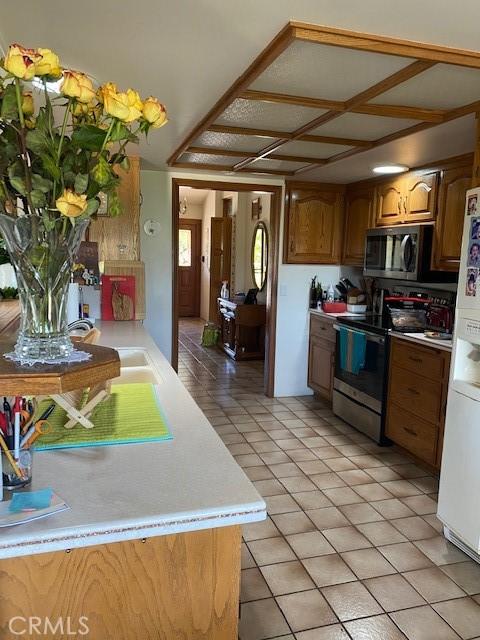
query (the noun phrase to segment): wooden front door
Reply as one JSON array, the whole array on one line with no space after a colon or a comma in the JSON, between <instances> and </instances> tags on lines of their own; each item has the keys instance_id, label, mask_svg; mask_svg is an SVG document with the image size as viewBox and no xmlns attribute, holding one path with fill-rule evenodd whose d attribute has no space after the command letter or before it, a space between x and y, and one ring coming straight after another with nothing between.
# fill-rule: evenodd
<instances>
[{"instance_id":1,"label":"wooden front door","mask_svg":"<svg viewBox=\"0 0 480 640\"><path fill-rule=\"evenodd\" d=\"M210 287L209 316L208 320L213 321L217 321L217 300L224 280L228 281L230 287L231 273L231 255L232 233L232 219L228 217L220 218L213 217L211 221L210 256Z\"/></svg>"},{"instance_id":2,"label":"wooden front door","mask_svg":"<svg viewBox=\"0 0 480 640\"><path fill-rule=\"evenodd\" d=\"M179 248L178 257L179 274L178 279L179 297L179 317L199 317L200 313L200 272L201 262L201 227L202 221L193 219L185 219L179 221Z\"/></svg>"}]
</instances>

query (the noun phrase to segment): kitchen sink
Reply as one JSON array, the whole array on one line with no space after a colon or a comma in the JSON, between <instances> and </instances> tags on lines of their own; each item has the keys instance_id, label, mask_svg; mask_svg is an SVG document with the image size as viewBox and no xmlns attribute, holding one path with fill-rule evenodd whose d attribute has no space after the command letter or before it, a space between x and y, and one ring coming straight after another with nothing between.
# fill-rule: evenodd
<instances>
[{"instance_id":1,"label":"kitchen sink","mask_svg":"<svg viewBox=\"0 0 480 640\"><path fill-rule=\"evenodd\" d=\"M113 384L143 383L161 384L162 380L160 375L148 366L133 366L123 367L122 365L121 369L120 376L113 380Z\"/></svg>"},{"instance_id":2,"label":"kitchen sink","mask_svg":"<svg viewBox=\"0 0 480 640\"><path fill-rule=\"evenodd\" d=\"M142 349L132 348L119 348L117 350L119 354L122 368L131 367L139 367L146 366L150 365L150 361L147 354L146 350Z\"/></svg>"}]
</instances>

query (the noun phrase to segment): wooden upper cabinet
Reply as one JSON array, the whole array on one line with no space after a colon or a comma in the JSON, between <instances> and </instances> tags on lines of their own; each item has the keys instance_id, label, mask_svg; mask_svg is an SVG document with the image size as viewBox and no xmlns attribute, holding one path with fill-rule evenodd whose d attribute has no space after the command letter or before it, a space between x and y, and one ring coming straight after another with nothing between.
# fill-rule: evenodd
<instances>
[{"instance_id":1,"label":"wooden upper cabinet","mask_svg":"<svg viewBox=\"0 0 480 640\"><path fill-rule=\"evenodd\" d=\"M284 262L302 264L339 264L341 259L343 222L343 186L306 184L297 185L287 183L287 197L285 221L284 246Z\"/></svg>"},{"instance_id":2,"label":"wooden upper cabinet","mask_svg":"<svg viewBox=\"0 0 480 640\"><path fill-rule=\"evenodd\" d=\"M432 268L445 271L459 271L464 216L466 191L471 188L472 166L467 165L446 170L442 172L439 189L437 222L435 232L432 256Z\"/></svg>"},{"instance_id":3,"label":"wooden upper cabinet","mask_svg":"<svg viewBox=\"0 0 480 640\"><path fill-rule=\"evenodd\" d=\"M140 260L139 218L140 212L140 170L139 157L130 157L130 168L128 172L118 168L114 170L122 177L118 190L123 212L120 216L113 218L106 216L99 216L91 222L89 229L89 240L98 243L100 261L119 260Z\"/></svg>"},{"instance_id":4,"label":"wooden upper cabinet","mask_svg":"<svg viewBox=\"0 0 480 640\"><path fill-rule=\"evenodd\" d=\"M343 239L343 255L342 264L357 266L363 266L364 262L365 246L365 236L368 229L374 226L375 222L375 191L373 187L358 187L351 189L347 188L345 203L345 221Z\"/></svg>"},{"instance_id":5,"label":"wooden upper cabinet","mask_svg":"<svg viewBox=\"0 0 480 640\"><path fill-rule=\"evenodd\" d=\"M403 220L404 213L402 205L403 193L403 181L399 178L385 182L378 185L376 191L377 195L376 199L377 205L377 209L376 222L377 226L392 225L400 224Z\"/></svg>"},{"instance_id":6,"label":"wooden upper cabinet","mask_svg":"<svg viewBox=\"0 0 480 640\"><path fill-rule=\"evenodd\" d=\"M427 222L435 219L437 200L438 173L434 172L429 174L417 175L409 175L405 178L404 187L403 205L404 223Z\"/></svg>"}]
</instances>

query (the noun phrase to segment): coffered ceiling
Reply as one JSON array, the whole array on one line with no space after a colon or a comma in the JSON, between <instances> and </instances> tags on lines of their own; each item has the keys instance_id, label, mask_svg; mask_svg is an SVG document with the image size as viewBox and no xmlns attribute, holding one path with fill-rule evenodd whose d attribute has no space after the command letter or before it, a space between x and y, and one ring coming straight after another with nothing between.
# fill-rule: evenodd
<instances>
[{"instance_id":1,"label":"coffered ceiling","mask_svg":"<svg viewBox=\"0 0 480 640\"><path fill-rule=\"evenodd\" d=\"M352 157L365 156L367 163L373 162L380 148L432 129L431 137L446 136L455 151L445 147L444 157L456 154L455 137L463 130L462 141L473 131L473 114L480 109L480 53L301 23L289 22L179 145L167 162L173 167L294 176L303 179L341 179L341 172L331 170L333 166Z\"/></svg>"}]
</instances>

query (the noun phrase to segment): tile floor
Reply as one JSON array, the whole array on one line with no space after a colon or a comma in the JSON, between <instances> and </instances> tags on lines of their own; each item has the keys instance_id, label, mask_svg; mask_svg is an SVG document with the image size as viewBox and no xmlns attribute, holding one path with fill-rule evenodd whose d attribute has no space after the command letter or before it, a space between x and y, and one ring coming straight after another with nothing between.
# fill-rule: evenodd
<instances>
[{"instance_id":1,"label":"tile floor","mask_svg":"<svg viewBox=\"0 0 480 640\"><path fill-rule=\"evenodd\" d=\"M268 520L243 527L240 640L433 640L480 640L480 567L443 538L436 515L437 479L396 448L381 448L334 416L327 404L312 397L268 398L263 395L263 368L260 362L235 363L216 350L199 347L202 323L197 320L181 320L179 375L234 457L267 502Z\"/></svg>"}]
</instances>

